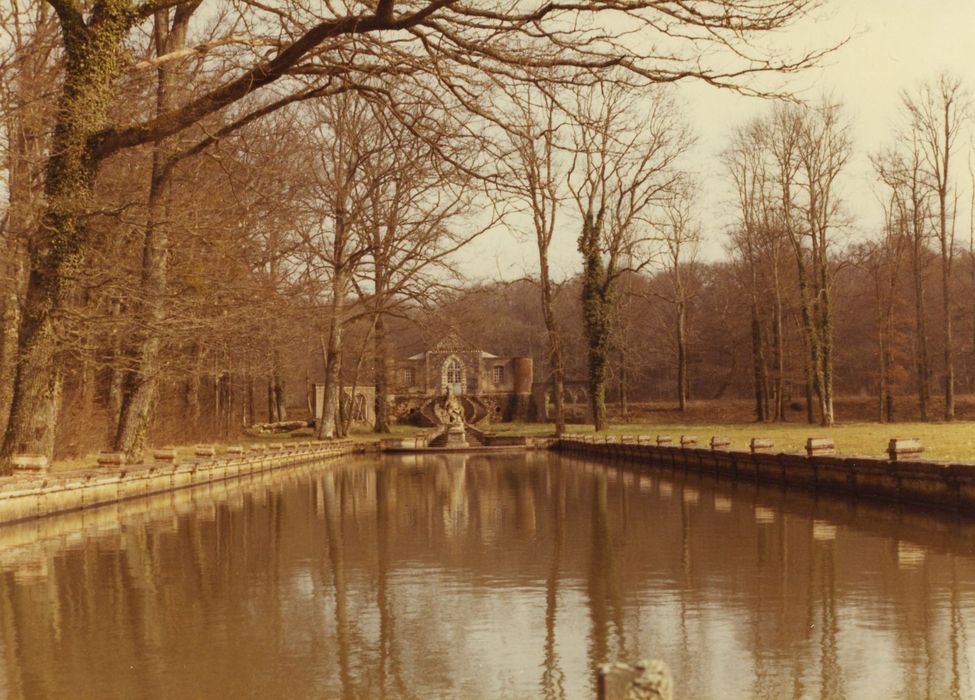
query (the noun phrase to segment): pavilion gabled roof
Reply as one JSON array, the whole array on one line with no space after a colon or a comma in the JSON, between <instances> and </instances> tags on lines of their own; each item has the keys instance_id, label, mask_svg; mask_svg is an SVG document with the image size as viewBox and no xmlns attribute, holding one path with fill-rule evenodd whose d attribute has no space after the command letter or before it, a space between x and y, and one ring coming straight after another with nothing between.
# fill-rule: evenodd
<instances>
[{"instance_id":1,"label":"pavilion gabled roof","mask_svg":"<svg viewBox=\"0 0 975 700\"><path fill-rule=\"evenodd\" d=\"M451 332L443 337L431 348L427 351L422 352L409 357L408 360L423 360L431 352L441 353L462 352L477 352L483 358L494 358L498 357L497 355L481 350L468 341L464 339L457 333Z\"/></svg>"}]
</instances>

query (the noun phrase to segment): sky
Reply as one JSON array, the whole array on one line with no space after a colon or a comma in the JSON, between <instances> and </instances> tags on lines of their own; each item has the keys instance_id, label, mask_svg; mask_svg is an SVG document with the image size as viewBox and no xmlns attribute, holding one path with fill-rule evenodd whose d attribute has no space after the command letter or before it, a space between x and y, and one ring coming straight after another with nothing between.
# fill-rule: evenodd
<instances>
[{"instance_id":1,"label":"sky","mask_svg":"<svg viewBox=\"0 0 975 700\"><path fill-rule=\"evenodd\" d=\"M815 67L790 78L786 84L791 93L813 100L825 94L843 102L851 124L854 152L842 184L842 197L852 225L840 235L847 239L868 237L880 226L881 210L868 156L891 143L899 123L900 91L912 88L946 70L958 75L975 94L975 0L829 0L814 19L807 20L779 38L789 46L829 46L849 36L848 42ZM735 127L770 108L769 101L686 81L677 89L698 140L685 162L696 175L701 193L697 210L705 239L701 256L719 260L725 253L725 232L733 217L731 194L718 157ZM461 271L472 280L498 278L510 279L535 274L538 255L527 230L496 229L475 242L461 260ZM551 259L556 276L572 276L582 265L575 247L577 227L566 211L552 244ZM966 152L956 162L965 201L970 187ZM959 239L968 240L968 207L959 217ZM968 139L960 146L968 151Z\"/></svg>"}]
</instances>

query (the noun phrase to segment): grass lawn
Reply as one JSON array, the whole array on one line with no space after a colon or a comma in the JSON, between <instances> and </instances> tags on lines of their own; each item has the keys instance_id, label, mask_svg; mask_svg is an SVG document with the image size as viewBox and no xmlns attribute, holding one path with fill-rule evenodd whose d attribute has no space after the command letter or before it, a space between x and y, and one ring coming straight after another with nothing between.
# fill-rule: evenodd
<instances>
[{"instance_id":1,"label":"grass lawn","mask_svg":"<svg viewBox=\"0 0 975 700\"><path fill-rule=\"evenodd\" d=\"M788 452L803 452L807 437L832 437L839 453L878 456L884 456L889 439L893 437L907 437L920 439L925 448L924 458L934 460L975 461L975 422L959 421L952 423L850 423L824 428L803 423L769 424L744 423L730 424L633 423L627 424L612 424L602 435L669 435L677 443L682 434L695 436L701 445L706 446L712 436L729 437L733 448L747 449L751 437L772 438L776 448ZM490 427L497 434L515 434L537 436L554 435L554 425L550 423L499 423ZM576 434L594 434L591 426L569 425L568 432Z\"/></svg>"}]
</instances>

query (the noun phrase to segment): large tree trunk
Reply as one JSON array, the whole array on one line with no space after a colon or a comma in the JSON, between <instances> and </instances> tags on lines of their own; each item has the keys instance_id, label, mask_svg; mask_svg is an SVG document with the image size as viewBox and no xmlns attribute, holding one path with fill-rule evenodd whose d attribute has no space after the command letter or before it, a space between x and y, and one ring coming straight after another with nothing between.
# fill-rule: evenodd
<instances>
[{"instance_id":1,"label":"large tree trunk","mask_svg":"<svg viewBox=\"0 0 975 700\"><path fill-rule=\"evenodd\" d=\"M331 305L331 315L328 334L324 349L324 360L325 390L323 415L319 431L319 438L332 438L337 436L341 431L340 396L341 388L340 364L341 354L343 325L340 318L340 306L338 296L343 285L333 282L333 297Z\"/></svg>"},{"instance_id":2,"label":"large tree trunk","mask_svg":"<svg viewBox=\"0 0 975 700\"><path fill-rule=\"evenodd\" d=\"M619 351L619 394L620 416L623 421L628 420L628 400L627 383L628 379L627 375L626 366L625 341L620 344Z\"/></svg>"},{"instance_id":3,"label":"large tree trunk","mask_svg":"<svg viewBox=\"0 0 975 700\"><path fill-rule=\"evenodd\" d=\"M375 312L374 321L374 377L375 399L374 410L375 414L374 433L390 433L388 394L388 349L385 324L386 284L386 269L384 255L380 251L384 249L378 225L375 232L374 245L377 252L373 254L375 259L374 282Z\"/></svg>"},{"instance_id":4,"label":"large tree trunk","mask_svg":"<svg viewBox=\"0 0 975 700\"><path fill-rule=\"evenodd\" d=\"M131 21L127 13L119 12L102 16L97 28L88 28L79 17L61 20L65 51L65 74L58 114L53 132L52 146L45 173L47 207L35 237L18 342L19 355L9 419L0 453L0 468L9 469L9 459L14 453L29 452L53 457L53 451L61 381L56 359L58 330L61 315L86 262L88 238L86 215L90 209L98 163L93 154L94 137L107 123L107 107L120 65L119 47Z\"/></svg>"},{"instance_id":5,"label":"large tree trunk","mask_svg":"<svg viewBox=\"0 0 975 700\"><path fill-rule=\"evenodd\" d=\"M51 49L55 28L47 19L51 16L47 5L41 4L36 15L33 31L25 35L16 30L11 33L12 47L18 56L7 86L10 103L5 105L7 146L6 183L7 205L4 224L0 226L0 346L0 436L6 430L13 398L18 358L18 339L30 268L29 243L42 211L42 193L36 183L46 150L49 130L49 105L42 95L49 89L53 63Z\"/></svg>"},{"instance_id":6,"label":"large tree trunk","mask_svg":"<svg viewBox=\"0 0 975 700\"><path fill-rule=\"evenodd\" d=\"M608 375L609 355L609 342L608 321L604 320L593 324L589 334L588 362L589 368L589 387L591 399L591 407L594 427L596 431L604 430L607 426L606 395L606 380ZM611 305L603 303L601 299L595 299L593 306L599 306L599 313L608 319Z\"/></svg>"},{"instance_id":7,"label":"large tree trunk","mask_svg":"<svg viewBox=\"0 0 975 700\"><path fill-rule=\"evenodd\" d=\"M676 331L677 353L677 382L678 404L679 411L686 411L688 379L687 358L686 321L686 304L680 299L677 303Z\"/></svg>"},{"instance_id":8,"label":"large tree trunk","mask_svg":"<svg viewBox=\"0 0 975 700\"><path fill-rule=\"evenodd\" d=\"M272 374L273 400L275 413L277 421L288 421L287 413L285 385L281 375L281 370L280 353L276 348L273 353L273 367Z\"/></svg>"},{"instance_id":9,"label":"large tree trunk","mask_svg":"<svg viewBox=\"0 0 975 700\"><path fill-rule=\"evenodd\" d=\"M779 421L785 421L784 375L785 376L784 360L783 309L778 268L778 260L773 260L773 286L772 342L774 355L774 373L772 385L772 420Z\"/></svg>"},{"instance_id":10,"label":"large tree trunk","mask_svg":"<svg viewBox=\"0 0 975 700\"><path fill-rule=\"evenodd\" d=\"M826 378L824 374L824 365L822 337L817 322L817 312L811 294L805 264L802 259L802 250L797 251L798 276L803 334L806 346L807 354L808 374L811 381L811 386L818 403L820 423L825 426L832 425L832 415L828 405L829 399L826 389Z\"/></svg>"},{"instance_id":11,"label":"large tree trunk","mask_svg":"<svg viewBox=\"0 0 975 700\"><path fill-rule=\"evenodd\" d=\"M278 422L277 405L275 397L275 388L273 378L269 378L267 382L267 422L271 423Z\"/></svg>"},{"instance_id":12,"label":"large tree trunk","mask_svg":"<svg viewBox=\"0 0 975 700\"><path fill-rule=\"evenodd\" d=\"M952 307L951 278L952 252L949 247L945 232L941 238L942 268L943 334L944 338L944 365L945 369L944 388L945 403L944 416L944 421L953 421L955 417L955 384L953 352L952 320L951 315ZM946 226L944 208L945 204L942 200L941 208L942 226Z\"/></svg>"},{"instance_id":13,"label":"large tree trunk","mask_svg":"<svg viewBox=\"0 0 975 700\"><path fill-rule=\"evenodd\" d=\"M926 325L925 294L923 274L923 258L924 248L918 222L915 220L912 238L912 248L911 259L915 308L915 335L914 339L915 359L918 404L921 421L927 421L930 392L929 384L930 366L928 356L928 349Z\"/></svg>"},{"instance_id":14,"label":"large tree trunk","mask_svg":"<svg viewBox=\"0 0 975 700\"><path fill-rule=\"evenodd\" d=\"M18 332L21 319L21 307L26 290L28 262L27 240L34 216L32 172L29 167L28 152L34 147L27 143L36 139L13 122L8 133L21 134L20 138L14 138L9 150L7 167L8 173L8 206L5 230L0 230L0 243L4 258L0 266L0 280L6 283L0 289L0 359L0 431L6 428L13 398L18 354Z\"/></svg>"},{"instance_id":15,"label":"large tree trunk","mask_svg":"<svg viewBox=\"0 0 975 700\"><path fill-rule=\"evenodd\" d=\"M126 453L128 460L137 461L141 459L156 400L161 366L160 352L162 344L160 325L163 318L163 306L168 284L169 237L166 225L171 211L172 165L168 160L172 147L172 138L154 143L146 225L143 241L141 285L142 298L138 311L138 336L133 354L133 364L126 377L113 449ZM184 48L189 15L178 15L171 28L168 9L156 12L154 30L157 56ZM178 75L173 63L164 63L157 70L156 117L176 107L174 94Z\"/></svg>"},{"instance_id":16,"label":"large tree trunk","mask_svg":"<svg viewBox=\"0 0 975 700\"><path fill-rule=\"evenodd\" d=\"M163 316L163 301L167 286L168 237L163 222L167 216L169 185L169 176L166 170L162 145L158 144L154 150L148 209L148 217L143 244L142 271L142 297L138 312L137 337L132 359L132 366L125 375L113 449L124 453L131 462L141 460L156 398L159 373L161 369L160 356L161 342L159 325Z\"/></svg>"},{"instance_id":17,"label":"large tree trunk","mask_svg":"<svg viewBox=\"0 0 975 700\"><path fill-rule=\"evenodd\" d=\"M767 409L768 403L766 393L767 384L761 322L758 311L757 303L753 302L751 306L751 343L753 363L753 377L755 401L755 414L757 422L763 422L767 420Z\"/></svg>"},{"instance_id":18,"label":"large tree trunk","mask_svg":"<svg viewBox=\"0 0 975 700\"><path fill-rule=\"evenodd\" d=\"M821 422L823 426L833 426L835 419L834 413L833 374L833 342L834 324L830 290L825 270L828 263L825 257L821 262L822 275L820 287L816 290L819 301L820 319L818 331L820 336L821 356L822 393L821 400L822 411Z\"/></svg>"},{"instance_id":19,"label":"large tree trunk","mask_svg":"<svg viewBox=\"0 0 975 700\"><path fill-rule=\"evenodd\" d=\"M610 322L612 307L609 288L610 282L602 259L599 245L602 225L602 214L595 218L588 213L584 219L582 235L579 240L579 249L584 259L584 269L582 291L582 304L588 351L589 387L593 421L596 432L607 428L605 392L610 346Z\"/></svg>"},{"instance_id":20,"label":"large tree trunk","mask_svg":"<svg viewBox=\"0 0 975 700\"><path fill-rule=\"evenodd\" d=\"M561 436L565 433L566 427L564 395L564 383L565 379L564 358L561 339L554 314L552 285L548 260L548 252L539 236L538 242L540 266L540 278L542 313L545 324L552 383L553 399L555 414L555 426L556 436Z\"/></svg>"},{"instance_id":21,"label":"large tree trunk","mask_svg":"<svg viewBox=\"0 0 975 700\"><path fill-rule=\"evenodd\" d=\"M888 412L888 397L890 392L887 343L888 343L886 320L884 316L884 303L882 286L880 280L881 270L878 269L875 286L876 302L877 344L878 374L878 411L877 418L880 423L885 423L890 420Z\"/></svg>"},{"instance_id":22,"label":"large tree trunk","mask_svg":"<svg viewBox=\"0 0 975 700\"><path fill-rule=\"evenodd\" d=\"M17 363L18 329L20 316L19 312L20 300L16 290L10 288L4 296L2 310L2 329L0 329L0 428L5 428L10 414Z\"/></svg>"},{"instance_id":23,"label":"large tree trunk","mask_svg":"<svg viewBox=\"0 0 975 700\"><path fill-rule=\"evenodd\" d=\"M381 310L375 320L374 354L375 414L374 432L379 433L386 433L390 432L388 404L387 398L388 392L388 356L384 314Z\"/></svg>"}]
</instances>

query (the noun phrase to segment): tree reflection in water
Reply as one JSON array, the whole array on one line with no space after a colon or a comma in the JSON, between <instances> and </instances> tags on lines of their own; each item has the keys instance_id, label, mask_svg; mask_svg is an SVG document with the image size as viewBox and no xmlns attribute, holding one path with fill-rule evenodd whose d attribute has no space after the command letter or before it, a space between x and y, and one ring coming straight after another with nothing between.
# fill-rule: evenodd
<instances>
[{"instance_id":1,"label":"tree reflection in water","mask_svg":"<svg viewBox=\"0 0 975 700\"><path fill-rule=\"evenodd\" d=\"M970 697L975 694L966 636L975 612L975 526L971 521L714 481L671 472L592 464L556 455L528 453L503 456L430 455L295 468L237 484L221 484L0 529L0 695L13 698L377 697L586 697L592 693L595 664L615 658L662 657L673 667L682 695L697 697Z\"/></svg>"}]
</instances>

